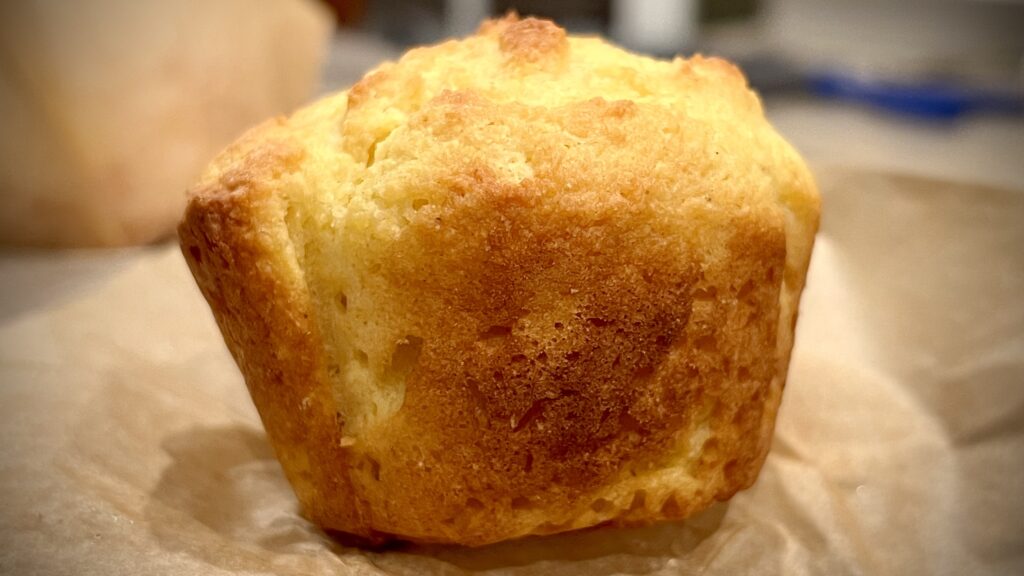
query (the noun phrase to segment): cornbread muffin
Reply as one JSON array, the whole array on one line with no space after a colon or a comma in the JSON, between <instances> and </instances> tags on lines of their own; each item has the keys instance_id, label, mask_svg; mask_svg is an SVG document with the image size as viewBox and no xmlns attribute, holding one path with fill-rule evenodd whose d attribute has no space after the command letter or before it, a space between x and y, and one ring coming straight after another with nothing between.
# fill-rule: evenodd
<instances>
[{"instance_id":1,"label":"cornbread muffin","mask_svg":"<svg viewBox=\"0 0 1024 576\"><path fill-rule=\"evenodd\" d=\"M201 173L210 157L259 120L291 110L308 99L316 87L320 66L334 25L330 13L315 0L273 0L255 4L250 0L17 0L0 3L0 244L76 247L138 244L172 236L186 202L184 191Z\"/></svg>"},{"instance_id":2,"label":"cornbread muffin","mask_svg":"<svg viewBox=\"0 0 1024 576\"><path fill-rule=\"evenodd\" d=\"M569 37L552 22L511 17L485 24L475 37L411 51L396 63L385 64L345 92L254 129L218 158L195 188L179 233L183 252L243 373L272 443L307 516L323 527L366 537L478 545L531 534L547 534L602 524L626 525L686 517L753 484L768 450L791 350L798 303L818 221L820 199L802 159L770 127L740 72L726 61L699 57L662 62L630 54L595 38Z\"/></svg>"}]
</instances>

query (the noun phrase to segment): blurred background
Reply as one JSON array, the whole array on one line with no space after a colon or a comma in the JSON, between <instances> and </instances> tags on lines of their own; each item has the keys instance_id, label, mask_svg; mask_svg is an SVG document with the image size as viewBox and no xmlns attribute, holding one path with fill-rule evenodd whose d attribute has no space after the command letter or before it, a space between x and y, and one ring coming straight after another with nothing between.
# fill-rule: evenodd
<instances>
[{"instance_id":1,"label":"blurred background","mask_svg":"<svg viewBox=\"0 0 1024 576\"><path fill-rule=\"evenodd\" d=\"M1024 0L409 0L24 0L0 3L0 221L0 244L47 246L90 246L146 243L170 237L183 208L185 191L212 156L247 128L323 94L349 86L381 61L397 58L408 47L472 33L483 19L511 11L550 18L575 33L607 36L631 49L661 57L698 52L726 57L739 63L763 98L770 120L819 170L836 167L895 172L1024 190Z\"/></svg>"}]
</instances>

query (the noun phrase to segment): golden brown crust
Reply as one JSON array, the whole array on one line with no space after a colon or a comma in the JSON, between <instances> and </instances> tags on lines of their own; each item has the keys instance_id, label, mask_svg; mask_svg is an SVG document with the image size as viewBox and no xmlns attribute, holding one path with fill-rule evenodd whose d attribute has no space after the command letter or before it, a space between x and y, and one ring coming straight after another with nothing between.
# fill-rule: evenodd
<instances>
[{"instance_id":1,"label":"golden brown crust","mask_svg":"<svg viewBox=\"0 0 1024 576\"><path fill-rule=\"evenodd\" d=\"M766 125L735 67L709 58L657 64L592 44L574 44L552 23L512 18L486 25L478 38L419 51L370 75L345 94L253 131L216 161L197 189L180 231L184 252L253 394L269 435L308 516L322 526L367 537L478 545L518 536L556 532L604 523L631 524L687 516L752 484L765 457L788 363L795 312L817 223L817 197L803 165ZM519 79L593 69L595 88L551 85L552 96L525 87L518 101L456 69L432 69L434 60L500 62L510 55L539 67L498 72ZM606 100L590 91L599 88L636 96ZM651 79L689 87L682 97ZM603 70L613 70L617 83L604 89Z\"/></svg>"},{"instance_id":2,"label":"golden brown crust","mask_svg":"<svg viewBox=\"0 0 1024 576\"><path fill-rule=\"evenodd\" d=\"M513 17L505 18L504 25L499 27L499 48L511 57L530 62L535 62L547 59L560 58L568 49L568 43L565 31L549 21L530 18L519 20Z\"/></svg>"},{"instance_id":3,"label":"golden brown crust","mask_svg":"<svg viewBox=\"0 0 1024 576\"><path fill-rule=\"evenodd\" d=\"M759 231L754 223L738 222L734 238L736 258L726 270L702 270L697 256L671 246L650 246L639 252L629 233L645 221L643 213L619 213L614 220L588 226L577 221L588 214L568 212L543 213L535 190L497 187L477 180L473 194L412 224L412 233L426 235L429 253L413 256L393 270L411 295L444 301L443 312L421 318L415 332L423 343L417 366L407 383L405 405L373 443L408 460L395 467L382 467L376 488L390 496L384 508L394 532L430 539L437 516L470 544L485 541L492 530L515 532L519 518L507 511L542 511L546 519L533 529L550 524L575 527L581 501L604 521L617 519L615 503L602 497L602 488L624 474L636 474L658 465L675 450L679 433L706 421L718 431L717 450L730 456L722 460L711 455L690 471L707 486L707 494L696 501L688 494L682 504L669 495L651 494L660 500L642 518L679 517L748 485L756 473L763 441L758 432L765 392L773 376L778 285L765 279L782 275L784 242L779 230ZM427 497L435 501L430 514L411 530L408 510ZM489 522L480 526L464 514L467 506L480 508ZM451 233L438 238L430 221L439 216ZM726 303L707 308L712 294ZM708 276L728 277L728 283L708 281ZM443 274L452 268L463 272L455 278ZM473 242L472 230L486 230ZM416 454L404 454L406 446L415 446ZM726 475L716 487L715 474Z\"/></svg>"}]
</instances>

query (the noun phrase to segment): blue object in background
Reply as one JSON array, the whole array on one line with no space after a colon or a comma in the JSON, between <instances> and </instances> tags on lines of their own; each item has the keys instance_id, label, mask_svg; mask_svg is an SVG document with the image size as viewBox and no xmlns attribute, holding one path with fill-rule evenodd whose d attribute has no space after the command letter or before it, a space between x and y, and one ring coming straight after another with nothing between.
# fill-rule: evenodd
<instances>
[{"instance_id":1,"label":"blue object in background","mask_svg":"<svg viewBox=\"0 0 1024 576\"><path fill-rule=\"evenodd\" d=\"M1013 114L1024 114L1024 98L1020 94L968 87L952 83L940 82L903 83L894 81L866 80L838 73L810 73L807 78L808 89L815 95L841 100L861 102L893 112L916 117L941 120L949 120L970 112L986 111Z\"/></svg>"}]
</instances>

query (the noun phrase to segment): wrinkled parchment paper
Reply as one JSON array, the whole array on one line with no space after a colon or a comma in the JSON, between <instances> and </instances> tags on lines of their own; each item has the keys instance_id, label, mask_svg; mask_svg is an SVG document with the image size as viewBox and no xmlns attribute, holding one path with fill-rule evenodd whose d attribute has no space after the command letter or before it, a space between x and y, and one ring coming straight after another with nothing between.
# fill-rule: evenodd
<instances>
[{"instance_id":1,"label":"wrinkled parchment paper","mask_svg":"<svg viewBox=\"0 0 1024 576\"><path fill-rule=\"evenodd\" d=\"M801 313L796 350L771 455L755 487L685 522L638 529L588 531L501 544L480 548L401 546L379 551L360 550L327 537L303 520L260 427L241 379L176 248L170 245L116 252L3 253L0 264L0 572L15 574L627 574L941 574L1024 573L1024 193L885 175L830 171L820 175L826 209Z\"/></svg>"}]
</instances>

